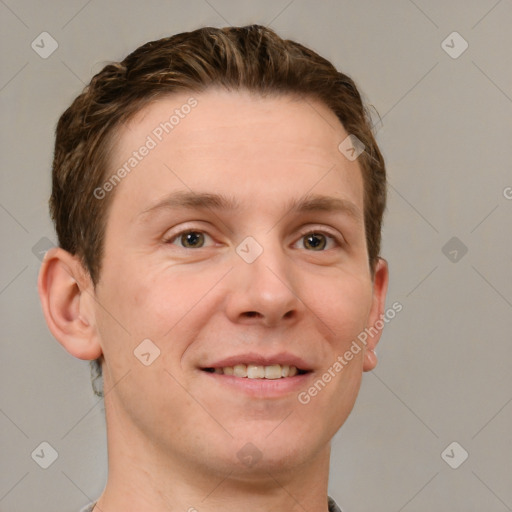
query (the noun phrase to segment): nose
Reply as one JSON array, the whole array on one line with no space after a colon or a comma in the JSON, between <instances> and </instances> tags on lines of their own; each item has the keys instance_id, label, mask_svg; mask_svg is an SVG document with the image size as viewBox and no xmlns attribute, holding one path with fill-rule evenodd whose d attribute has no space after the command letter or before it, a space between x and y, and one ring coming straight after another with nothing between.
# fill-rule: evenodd
<instances>
[{"instance_id":1,"label":"nose","mask_svg":"<svg viewBox=\"0 0 512 512\"><path fill-rule=\"evenodd\" d=\"M229 276L229 288L226 299L226 313L232 322L237 323L260 325L269 327L277 326L281 323L288 325L295 323L302 315L304 306L297 292L298 284L298 276L286 258L285 254L279 246L274 248L265 246L261 255L250 264L237 254L234 254L234 267Z\"/></svg>"}]
</instances>

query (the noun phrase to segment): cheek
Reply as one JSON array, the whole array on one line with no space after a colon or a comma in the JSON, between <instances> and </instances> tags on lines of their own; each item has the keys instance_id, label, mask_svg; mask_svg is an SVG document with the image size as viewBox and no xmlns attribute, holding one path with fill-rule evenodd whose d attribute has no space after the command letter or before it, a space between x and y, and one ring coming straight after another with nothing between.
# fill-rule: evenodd
<instances>
[{"instance_id":1,"label":"cheek","mask_svg":"<svg viewBox=\"0 0 512 512\"><path fill-rule=\"evenodd\" d=\"M212 272L198 272L178 266L174 267L158 265L152 266L146 264L143 272L125 268L110 269L109 280L103 288L109 291L99 299L109 313L101 312L104 327L112 326L117 335L126 338L128 332L132 349L145 338L149 338L162 348L164 346L169 349L168 339L173 339L172 348L179 351L180 340L186 341L185 331L194 332L200 328L204 314L212 310L209 292L213 289L225 273L225 269L216 269ZM112 333L105 332L109 340L113 339Z\"/></svg>"},{"instance_id":2,"label":"cheek","mask_svg":"<svg viewBox=\"0 0 512 512\"><path fill-rule=\"evenodd\" d=\"M303 398L311 400L301 411L305 422L308 415L327 414L325 425L328 425L328 433L331 437L346 420L352 409L359 391L362 376L364 351L358 345L351 349L358 335L365 329L372 302L372 291L371 280L363 275L337 272L336 276L317 283L317 293L309 294L309 300L306 304L320 321L316 324L323 326L325 339L329 342L329 348L325 356L323 369L319 372L317 381L309 388L304 390Z\"/></svg>"},{"instance_id":3,"label":"cheek","mask_svg":"<svg viewBox=\"0 0 512 512\"><path fill-rule=\"evenodd\" d=\"M324 324L327 332L327 338L337 345L343 345L352 341L366 326L372 302L372 289L370 279L346 273L326 277L320 281L310 278L311 287L306 285L306 289L314 290L309 294L306 304Z\"/></svg>"}]
</instances>

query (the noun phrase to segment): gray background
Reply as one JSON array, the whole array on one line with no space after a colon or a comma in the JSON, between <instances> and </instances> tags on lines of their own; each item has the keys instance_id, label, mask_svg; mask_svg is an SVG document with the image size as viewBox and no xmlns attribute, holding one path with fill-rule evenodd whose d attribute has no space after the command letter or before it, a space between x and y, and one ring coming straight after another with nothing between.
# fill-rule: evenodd
<instances>
[{"instance_id":1,"label":"gray background","mask_svg":"<svg viewBox=\"0 0 512 512\"><path fill-rule=\"evenodd\" d=\"M512 244L511 229L512 209L511 127L512 101L512 4L510 0L406 1L240 1L214 0L133 2L0 0L2 55L0 85L2 112L0 223L3 250L0 277L2 355L0 424L2 447L0 511L74 511L100 495L107 476L103 402L92 394L87 363L73 359L53 340L46 327L36 293L39 254L55 237L47 212L54 127L60 114L85 85L109 60L118 60L146 41L207 25L219 26L261 23L318 51L354 78L381 116L377 136L387 160L390 192L384 232L383 255L390 261L391 277L388 305L398 300L404 308L386 328L378 350L380 362L375 372L366 375L355 410L333 441L330 493L346 512L455 511L499 512L512 510ZM59 453L49 469L42 469L30 455L45 440ZM60 45L46 60L30 47L44 30ZM456 30L470 46L457 58L450 57L441 43ZM446 452L452 465L460 463L463 448L470 457L455 470L440 455L454 440L459 444ZM445 49L458 54L464 42L455 36L443 43Z\"/></svg>"}]
</instances>

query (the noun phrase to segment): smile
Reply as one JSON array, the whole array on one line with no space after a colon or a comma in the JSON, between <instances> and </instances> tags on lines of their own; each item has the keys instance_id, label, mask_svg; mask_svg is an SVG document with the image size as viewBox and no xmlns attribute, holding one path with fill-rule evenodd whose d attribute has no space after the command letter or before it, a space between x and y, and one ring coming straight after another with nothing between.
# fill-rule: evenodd
<instances>
[{"instance_id":1,"label":"smile","mask_svg":"<svg viewBox=\"0 0 512 512\"><path fill-rule=\"evenodd\" d=\"M238 364L234 366L230 366L213 368L205 368L202 370L212 373L227 375L231 375L237 377L253 379L268 379L273 380L290 377L307 373L307 371L299 369L295 366L275 364L269 365L250 364Z\"/></svg>"}]
</instances>

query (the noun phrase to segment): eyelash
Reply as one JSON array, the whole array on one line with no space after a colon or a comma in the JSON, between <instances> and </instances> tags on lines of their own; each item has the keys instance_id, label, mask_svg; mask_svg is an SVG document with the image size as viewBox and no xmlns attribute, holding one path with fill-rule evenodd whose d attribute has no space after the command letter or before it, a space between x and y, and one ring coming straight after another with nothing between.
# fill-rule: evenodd
<instances>
[{"instance_id":1,"label":"eyelash","mask_svg":"<svg viewBox=\"0 0 512 512\"><path fill-rule=\"evenodd\" d=\"M309 229L306 231L301 232L298 240L294 244L294 245L300 240L307 236L307 235L318 234L324 235L328 241L331 240L333 241L337 248L341 247L343 244L339 237L330 232L323 229L319 229L317 230L313 229ZM324 252L330 249L325 249L322 251L307 251L310 252Z\"/></svg>"},{"instance_id":2,"label":"eyelash","mask_svg":"<svg viewBox=\"0 0 512 512\"><path fill-rule=\"evenodd\" d=\"M213 240L213 238L208 233L203 230L199 229L194 229L188 228L186 229L181 231L169 237L164 238L163 241L166 244L171 244L175 241L180 239L183 235L190 233L200 233ZM185 249L190 249L185 247L179 246L180 248ZM204 247L199 247L202 248Z\"/></svg>"},{"instance_id":3,"label":"eyelash","mask_svg":"<svg viewBox=\"0 0 512 512\"><path fill-rule=\"evenodd\" d=\"M337 236L330 232L323 229L309 229L306 231L302 231L298 239L293 245L297 243L306 236L314 234L320 234L325 236L328 240L332 240L338 248L343 246L344 242ZM182 235L189 233L200 233L213 240L212 236L203 230L199 229L188 228L170 236L164 239L163 242L166 244L172 244L176 241L180 239ZM330 249L325 249L321 251L307 251L310 252L324 252ZM193 249L181 246L177 246L183 249L193 250ZM204 247L200 247L195 250L199 249L206 248Z\"/></svg>"}]
</instances>

